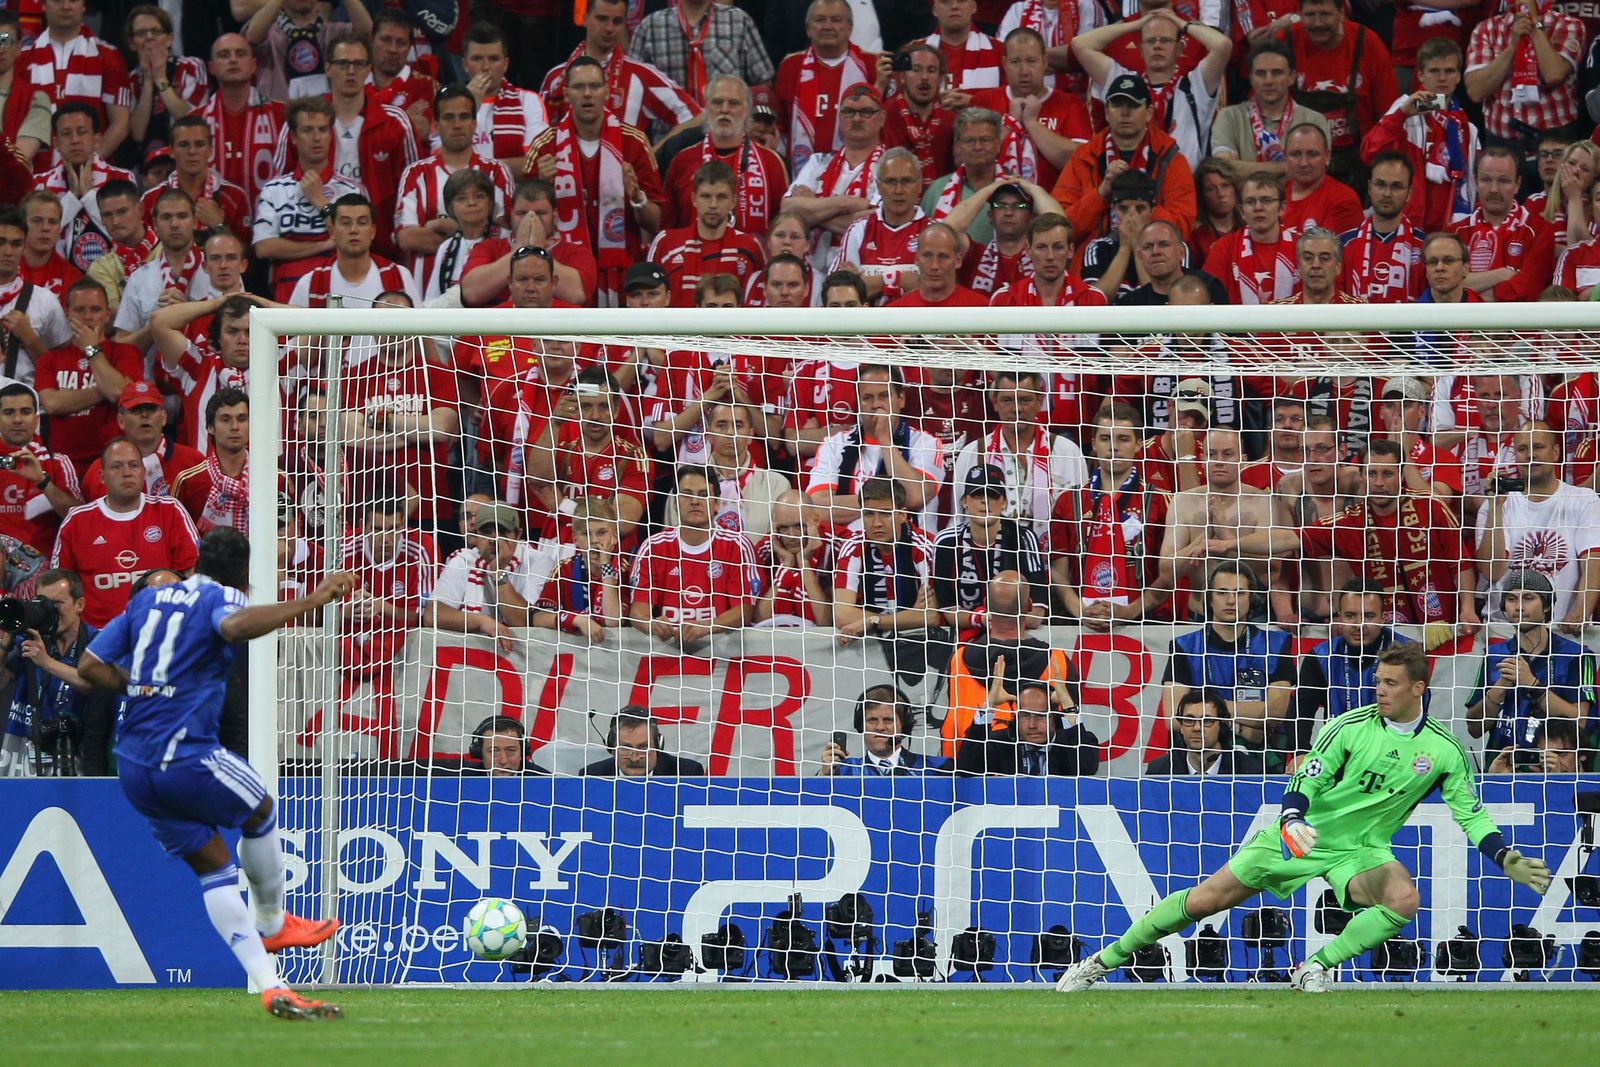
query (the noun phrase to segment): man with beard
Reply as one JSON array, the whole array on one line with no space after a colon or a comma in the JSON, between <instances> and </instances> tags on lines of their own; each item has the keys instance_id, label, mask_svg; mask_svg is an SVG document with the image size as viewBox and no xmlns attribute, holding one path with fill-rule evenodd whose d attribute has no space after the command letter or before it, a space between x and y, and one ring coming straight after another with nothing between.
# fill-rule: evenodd
<instances>
[{"instance_id":1,"label":"man with beard","mask_svg":"<svg viewBox=\"0 0 1600 1067\"><path fill-rule=\"evenodd\" d=\"M1381 153L1370 159L1368 187L1370 210L1361 225L1342 234L1343 262L1339 290L1373 303L1413 303L1424 288L1423 246L1427 235L1413 224L1406 210L1413 191L1412 165L1403 155L1392 153Z\"/></svg>"},{"instance_id":2,"label":"man with beard","mask_svg":"<svg viewBox=\"0 0 1600 1067\"><path fill-rule=\"evenodd\" d=\"M1504 146L1489 146L1479 153L1473 175L1477 206L1468 218L1450 228L1467 244L1467 274L1465 285L1483 299L1493 301L1531 301L1550 281L1554 267L1555 248L1553 226L1515 200L1520 182L1520 166L1516 154Z\"/></svg>"},{"instance_id":3,"label":"man with beard","mask_svg":"<svg viewBox=\"0 0 1600 1067\"><path fill-rule=\"evenodd\" d=\"M717 160L732 168L736 178L733 227L749 233L765 233L788 184L788 172L777 153L753 140L749 132L751 104L749 87L736 75L723 75L708 83L703 138L677 152L667 167L664 185L668 195L663 209L661 225L668 228L688 225L694 220L692 175L706 162Z\"/></svg>"}]
</instances>

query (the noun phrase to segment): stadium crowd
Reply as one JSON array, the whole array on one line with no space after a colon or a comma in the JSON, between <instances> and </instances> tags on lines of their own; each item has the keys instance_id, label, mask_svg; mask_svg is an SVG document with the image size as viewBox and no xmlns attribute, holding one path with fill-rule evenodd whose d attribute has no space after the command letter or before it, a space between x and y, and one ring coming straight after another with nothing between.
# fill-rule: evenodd
<instances>
[{"instance_id":1,"label":"stadium crowd","mask_svg":"<svg viewBox=\"0 0 1600 1067\"><path fill-rule=\"evenodd\" d=\"M863 756L827 745L824 772L1094 773L1098 741L1077 718L1077 682L1065 657L1028 636L1043 623L1204 622L1173 642L1164 702L1177 748L1155 768L1176 774L1280 771L1305 749L1317 718L1369 702L1374 658L1407 624L1434 650L1469 647L1487 621L1515 631L1490 643L1467 715L1488 767L1586 765L1597 738L1591 654L1573 638L1600 610L1600 376L1585 351L1560 374L1454 374L1452 337L1413 339L1439 373L1426 377L985 373L778 354L682 351L518 337L352 339L335 350L291 343L276 368L249 365L248 322L255 307L841 307L980 307L1578 300L1600 297L1600 24L1541 1L1344 6L1335 0L1061 2L582 0L236 0L226 4L14 0L0 14L0 438L0 523L7 593L76 602L69 642L36 633L15 641L9 737L28 736L40 689L19 658L59 680L63 706L79 682L64 654L117 614L149 571L188 572L200 532L248 525L249 375L276 372L286 410L278 560L284 589L306 589L330 566L358 572L362 590L342 614L341 695L387 686L407 631L426 624L512 644L527 626L598 642L623 625L683 648L746 625L811 625L872 645L907 688L944 685L940 758L923 760L899 745L915 724L903 691L862 698ZM345 451L339 559L323 559L328 414ZM1223 339L1152 336L1117 356L1227 360ZM1347 358L1362 337L1309 335L1277 339L1293 359ZM1032 336L1012 341L1043 358L1088 339ZM612 774L653 767L612 733ZM660 732L638 708L624 731L654 753ZM339 396L327 395L327 360L341 362Z\"/></svg>"}]
</instances>

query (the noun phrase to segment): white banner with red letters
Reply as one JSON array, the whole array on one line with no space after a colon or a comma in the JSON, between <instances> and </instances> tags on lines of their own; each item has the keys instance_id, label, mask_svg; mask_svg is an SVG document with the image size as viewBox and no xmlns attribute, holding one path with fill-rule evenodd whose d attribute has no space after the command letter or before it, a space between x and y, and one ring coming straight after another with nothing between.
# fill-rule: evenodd
<instances>
[{"instance_id":1,"label":"white banner with red letters","mask_svg":"<svg viewBox=\"0 0 1600 1067\"><path fill-rule=\"evenodd\" d=\"M860 755L861 743L853 725L856 703L866 688L894 680L879 647L857 639L841 645L834 631L754 628L717 635L685 651L630 629L611 629L601 645L544 629L517 631L508 649L480 637L420 629L409 636L390 680L359 684L341 707L338 752L351 757L406 761L458 756L467 750L475 726L491 715L507 715L524 723L538 768L570 775L607 756L603 739L614 713L628 703L649 707L662 727L664 750L696 759L713 775L765 777L817 773L821 751L836 731L848 734L850 753ZM1035 630L1031 636L1068 653L1080 678L1084 721L1102 743L1103 760L1112 774L1136 775L1143 763L1167 750L1166 730L1158 721L1170 640L1194 627L1147 623L1100 633L1062 625ZM292 760L316 756L326 681L319 666L329 646L315 630L295 630L280 636L281 755ZM1431 710L1476 751L1482 745L1467 736L1464 711L1481 661L1481 651L1433 657ZM932 716L924 713L910 746L921 753L939 751L937 724L949 699L943 682L908 689L914 706L934 705Z\"/></svg>"}]
</instances>

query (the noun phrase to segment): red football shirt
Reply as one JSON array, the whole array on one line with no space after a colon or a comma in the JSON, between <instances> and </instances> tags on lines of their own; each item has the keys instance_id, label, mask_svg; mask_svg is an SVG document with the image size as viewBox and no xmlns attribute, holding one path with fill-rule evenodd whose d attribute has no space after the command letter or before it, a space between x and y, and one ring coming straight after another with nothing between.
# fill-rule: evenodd
<instances>
[{"instance_id":1,"label":"red football shirt","mask_svg":"<svg viewBox=\"0 0 1600 1067\"><path fill-rule=\"evenodd\" d=\"M104 500L74 508L61 522L50 565L75 570L82 578L85 591L84 620L98 629L125 609L133 582L149 569L168 568L184 573L193 568L197 558L197 532L186 510L173 498L144 496L134 512L112 512Z\"/></svg>"},{"instance_id":2,"label":"red football shirt","mask_svg":"<svg viewBox=\"0 0 1600 1067\"><path fill-rule=\"evenodd\" d=\"M1319 226L1340 234L1359 227L1365 218L1359 197L1349 186L1331 177L1325 177L1309 194L1297 199L1292 185L1286 188L1280 226L1285 233L1298 233L1313 226Z\"/></svg>"},{"instance_id":3,"label":"red football shirt","mask_svg":"<svg viewBox=\"0 0 1600 1067\"><path fill-rule=\"evenodd\" d=\"M1472 565L1470 548L1449 508L1433 497L1406 497L1401 508L1386 516L1373 513L1365 506L1356 506L1301 529L1301 544L1307 557L1333 557L1348 563L1356 575L1400 591L1395 600L1396 621L1418 624L1437 621L1455 622L1457 611L1457 595L1462 571ZM1400 526L1402 509L1415 508L1416 525Z\"/></svg>"},{"instance_id":4,"label":"red football shirt","mask_svg":"<svg viewBox=\"0 0 1600 1067\"><path fill-rule=\"evenodd\" d=\"M660 231L651 242L644 258L663 267L671 280L671 300L674 307L693 308L695 289L701 278L711 274L724 273L733 275L739 280L741 291L749 279L760 271L766 259L764 247L753 235L727 227L719 238L707 239L700 236L697 225Z\"/></svg>"},{"instance_id":5,"label":"red football shirt","mask_svg":"<svg viewBox=\"0 0 1600 1067\"><path fill-rule=\"evenodd\" d=\"M457 405L456 378L448 369L418 358L400 367L379 367L374 360L343 379L343 410L364 413L369 419L390 416L426 418L437 408ZM382 470L397 473L421 495L417 518L427 520L450 511L438 506L449 445L417 446L352 455L352 472Z\"/></svg>"},{"instance_id":6,"label":"red football shirt","mask_svg":"<svg viewBox=\"0 0 1600 1067\"><path fill-rule=\"evenodd\" d=\"M82 410L68 414L50 416L49 433L52 448L70 458L77 467L85 469L97 459L103 446L121 432L116 420L115 403L103 401ZM35 385L39 391L95 389L95 378L90 362L75 344L67 344L46 353L37 362ZM101 343L107 359L115 369L130 381L142 380L144 376L143 356L132 346L107 339Z\"/></svg>"},{"instance_id":7,"label":"red football shirt","mask_svg":"<svg viewBox=\"0 0 1600 1067\"><path fill-rule=\"evenodd\" d=\"M652 615L671 623L693 623L708 625L719 615L739 605L752 603L760 591L760 580L753 549L744 535L714 527L707 542L696 547L684 543L678 530L667 529L646 540L638 551L631 574L632 602L649 604Z\"/></svg>"}]
</instances>

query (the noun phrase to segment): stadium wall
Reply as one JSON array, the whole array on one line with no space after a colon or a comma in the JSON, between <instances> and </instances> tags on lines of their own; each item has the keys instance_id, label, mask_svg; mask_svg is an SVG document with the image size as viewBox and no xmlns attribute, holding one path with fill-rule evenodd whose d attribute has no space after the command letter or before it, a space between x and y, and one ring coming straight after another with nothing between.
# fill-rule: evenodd
<instances>
[{"instance_id":1,"label":"stadium wall","mask_svg":"<svg viewBox=\"0 0 1600 1067\"><path fill-rule=\"evenodd\" d=\"M803 894L805 921L820 933L823 906L850 891L865 894L877 917L878 952L912 935L918 909L933 905L941 974L949 965L951 940L969 924L996 934L995 964L985 981L1036 981L1029 959L1035 933L1061 923L1094 947L1155 899L1221 864L1238 842L1275 813L1282 779L1179 781L1116 779L702 779L646 782L576 778L466 778L344 779L339 979L347 982L514 981L505 966L470 960L457 927L471 901L488 894L508 896L562 936L567 977L595 979L594 958L571 937L578 913L608 905L623 910L632 930L622 964L638 963L640 943L680 932L690 944L730 916L754 947L793 891ZM0 782L0 988L196 985L238 987L240 971L207 924L190 920L199 889L185 866L163 855L111 780ZM1404 935L1432 945L1464 924L1482 936L1483 982L1509 980L1500 956L1513 921L1555 937L1560 950L1549 980L1587 980L1573 971L1575 943L1600 922L1600 911L1575 906L1567 881L1582 869L1576 792L1600 787L1600 777L1486 780L1484 802L1514 841L1541 852L1555 872L1555 886L1542 903L1495 874L1452 824L1442 803L1424 805L1396 841L1397 856L1418 874L1424 910ZM321 802L318 779L288 776L280 780L292 902L322 878L315 821ZM1286 905L1295 933L1280 966L1325 942L1312 918L1323 884L1315 882ZM1230 939L1232 980L1243 980L1257 960L1241 941L1244 913L1210 920ZM1168 938L1174 980L1187 978L1182 946ZM316 974L317 960L287 957L289 976Z\"/></svg>"}]
</instances>

